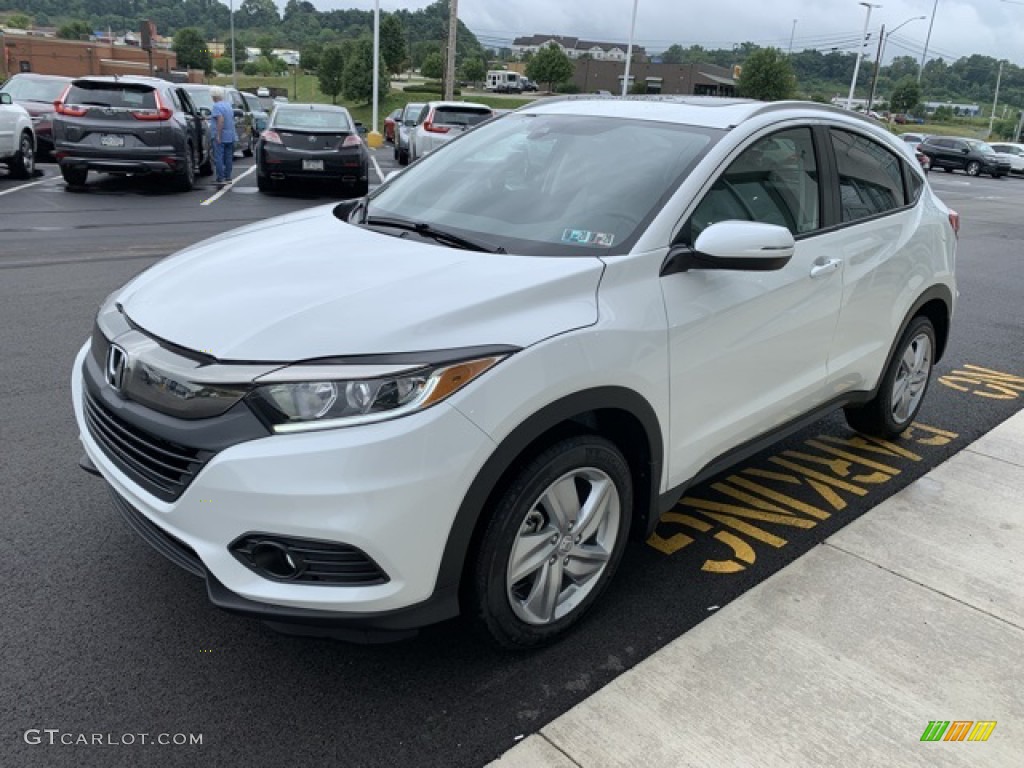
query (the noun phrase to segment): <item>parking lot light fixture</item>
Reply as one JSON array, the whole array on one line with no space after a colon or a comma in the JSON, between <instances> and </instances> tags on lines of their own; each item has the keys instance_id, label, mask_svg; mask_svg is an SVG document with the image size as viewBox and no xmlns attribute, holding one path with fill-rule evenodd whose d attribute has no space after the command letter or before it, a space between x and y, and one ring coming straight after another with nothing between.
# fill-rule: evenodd
<instances>
[{"instance_id":1,"label":"parking lot light fixture","mask_svg":"<svg viewBox=\"0 0 1024 768\"><path fill-rule=\"evenodd\" d=\"M860 2L859 4L866 7L867 10L863 32L862 33L849 93L847 101L847 109L852 109L854 95L861 62L862 58L872 11L875 8L881 8L881 4L876 4L865 2Z\"/></svg>"}]
</instances>

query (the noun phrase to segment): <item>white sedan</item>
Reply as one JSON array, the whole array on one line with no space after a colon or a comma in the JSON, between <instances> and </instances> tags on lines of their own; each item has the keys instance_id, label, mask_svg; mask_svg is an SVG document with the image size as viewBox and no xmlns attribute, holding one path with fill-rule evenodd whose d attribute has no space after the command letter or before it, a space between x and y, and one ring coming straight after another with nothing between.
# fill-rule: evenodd
<instances>
[{"instance_id":1,"label":"white sedan","mask_svg":"<svg viewBox=\"0 0 1024 768\"><path fill-rule=\"evenodd\" d=\"M438 101L428 103L426 115L411 132L409 155L412 161L426 155L460 135L470 128L493 117L493 110L487 105L468 102L452 102Z\"/></svg>"},{"instance_id":2,"label":"white sedan","mask_svg":"<svg viewBox=\"0 0 1024 768\"><path fill-rule=\"evenodd\" d=\"M4 163L9 167L11 176L24 179L32 176L35 166L36 139L29 113L22 107L13 103L9 93L0 93L0 163Z\"/></svg>"}]
</instances>

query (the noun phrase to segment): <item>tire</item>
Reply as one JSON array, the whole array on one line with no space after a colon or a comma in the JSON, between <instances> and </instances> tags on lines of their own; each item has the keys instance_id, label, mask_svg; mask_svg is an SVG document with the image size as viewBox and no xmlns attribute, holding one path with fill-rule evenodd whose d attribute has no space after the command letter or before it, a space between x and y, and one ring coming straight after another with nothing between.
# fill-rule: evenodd
<instances>
[{"instance_id":1,"label":"tire","mask_svg":"<svg viewBox=\"0 0 1024 768\"><path fill-rule=\"evenodd\" d=\"M33 137L28 131L24 131L21 136L17 153L12 157L9 163L10 175L15 178L22 179L31 178L35 170L35 147Z\"/></svg>"},{"instance_id":2,"label":"tire","mask_svg":"<svg viewBox=\"0 0 1024 768\"><path fill-rule=\"evenodd\" d=\"M632 479L627 462L614 444L600 436L585 434L562 439L525 463L496 501L468 573L467 613L471 612L476 625L495 645L507 649L532 649L556 639L577 623L608 585L624 552L632 514ZM518 561L518 574L511 573Z\"/></svg>"},{"instance_id":3,"label":"tire","mask_svg":"<svg viewBox=\"0 0 1024 768\"><path fill-rule=\"evenodd\" d=\"M363 180L355 183L347 188L348 195L346 196L353 198L358 198L366 196L369 191L369 184L368 180Z\"/></svg>"},{"instance_id":4,"label":"tire","mask_svg":"<svg viewBox=\"0 0 1024 768\"><path fill-rule=\"evenodd\" d=\"M276 185L274 181L268 177L258 174L257 177L257 187L259 192L264 193L270 193L275 191Z\"/></svg>"},{"instance_id":5,"label":"tire","mask_svg":"<svg viewBox=\"0 0 1024 768\"><path fill-rule=\"evenodd\" d=\"M901 337L888 367L883 376L874 398L861 406L851 406L843 409L847 422L854 430L873 436L891 439L898 436L910 426L917 414L926 394L937 345L934 327L927 317L919 315L912 320Z\"/></svg>"},{"instance_id":6,"label":"tire","mask_svg":"<svg viewBox=\"0 0 1024 768\"><path fill-rule=\"evenodd\" d=\"M214 166L212 154L212 148L211 151L207 153L207 157L200 165L198 171L199 176L207 177L214 174Z\"/></svg>"},{"instance_id":7,"label":"tire","mask_svg":"<svg viewBox=\"0 0 1024 768\"><path fill-rule=\"evenodd\" d=\"M194 186L196 177L196 169L195 154L192 145L188 145L186 149L186 153L183 164L183 170L175 175L173 185L176 190L180 192L188 192L192 190Z\"/></svg>"},{"instance_id":8,"label":"tire","mask_svg":"<svg viewBox=\"0 0 1024 768\"><path fill-rule=\"evenodd\" d=\"M247 148L243 149L242 155L247 158L253 157L254 153L255 136L250 133L249 141Z\"/></svg>"},{"instance_id":9,"label":"tire","mask_svg":"<svg viewBox=\"0 0 1024 768\"><path fill-rule=\"evenodd\" d=\"M400 166L407 166L409 163L409 154L407 149L399 151L398 161Z\"/></svg>"},{"instance_id":10,"label":"tire","mask_svg":"<svg viewBox=\"0 0 1024 768\"><path fill-rule=\"evenodd\" d=\"M991 176L995 179L999 179L1003 178L1006 174L1002 173L992 173Z\"/></svg>"},{"instance_id":11,"label":"tire","mask_svg":"<svg viewBox=\"0 0 1024 768\"><path fill-rule=\"evenodd\" d=\"M943 170L947 173L952 173L954 169L951 167L944 167Z\"/></svg>"},{"instance_id":12,"label":"tire","mask_svg":"<svg viewBox=\"0 0 1024 768\"><path fill-rule=\"evenodd\" d=\"M970 176L975 177L979 175L981 171L981 166L979 162L975 161L970 161L965 168L965 173Z\"/></svg>"},{"instance_id":13,"label":"tire","mask_svg":"<svg viewBox=\"0 0 1024 768\"><path fill-rule=\"evenodd\" d=\"M86 184L88 173L88 169L75 167L61 167L61 174L67 185L71 187L80 187Z\"/></svg>"}]
</instances>

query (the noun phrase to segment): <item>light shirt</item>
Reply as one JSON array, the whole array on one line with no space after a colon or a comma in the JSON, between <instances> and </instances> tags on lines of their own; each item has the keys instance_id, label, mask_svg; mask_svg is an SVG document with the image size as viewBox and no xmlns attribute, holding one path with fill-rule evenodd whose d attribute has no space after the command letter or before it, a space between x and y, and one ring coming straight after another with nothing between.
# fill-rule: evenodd
<instances>
[{"instance_id":1,"label":"light shirt","mask_svg":"<svg viewBox=\"0 0 1024 768\"><path fill-rule=\"evenodd\" d=\"M211 112L211 122L212 140L217 141L218 134L217 125L217 116L223 116L223 126L219 136L222 143L234 143L237 139L234 122L234 112L230 103L225 100L214 102Z\"/></svg>"}]
</instances>

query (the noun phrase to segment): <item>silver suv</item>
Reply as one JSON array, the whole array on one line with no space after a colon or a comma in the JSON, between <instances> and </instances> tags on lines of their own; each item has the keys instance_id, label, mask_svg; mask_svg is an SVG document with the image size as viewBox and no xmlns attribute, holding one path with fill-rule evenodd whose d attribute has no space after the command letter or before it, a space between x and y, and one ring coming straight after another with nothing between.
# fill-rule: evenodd
<instances>
[{"instance_id":1,"label":"silver suv","mask_svg":"<svg viewBox=\"0 0 1024 768\"><path fill-rule=\"evenodd\" d=\"M209 125L185 89L180 85L156 78L131 76L91 77L74 79L55 104L56 112L53 122L55 156L65 180L71 186L84 186L90 171L120 174L165 174L178 191L192 190L197 175L207 175L212 172Z\"/></svg>"}]
</instances>

